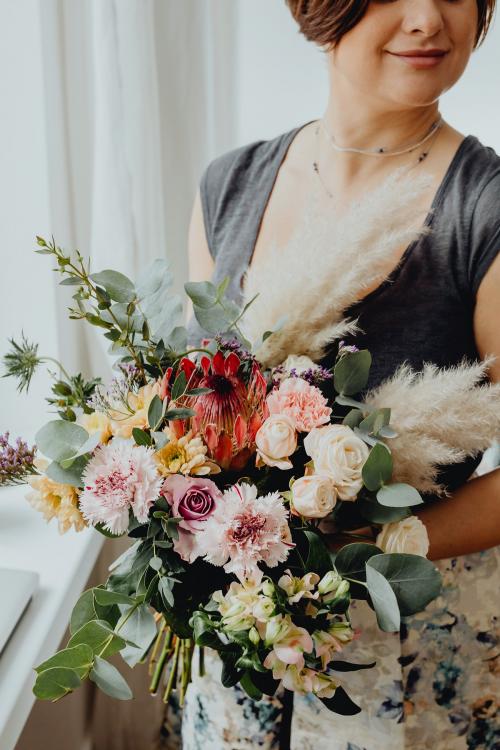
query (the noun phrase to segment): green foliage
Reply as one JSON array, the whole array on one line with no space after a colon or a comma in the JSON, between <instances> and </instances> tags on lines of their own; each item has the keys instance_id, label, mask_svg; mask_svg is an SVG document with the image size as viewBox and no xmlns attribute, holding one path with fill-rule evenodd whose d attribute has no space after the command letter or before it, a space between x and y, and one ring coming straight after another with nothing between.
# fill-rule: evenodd
<instances>
[{"instance_id":1,"label":"green foliage","mask_svg":"<svg viewBox=\"0 0 500 750\"><path fill-rule=\"evenodd\" d=\"M320 534L310 530L304 530L304 534L308 542L308 554L305 566L306 571L314 571L321 575L327 572L333 568L332 559L324 541Z\"/></svg>"},{"instance_id":2,"label":"green foliage","mask_svg":"<svg viewBox=\"0 0 500 750\"><path fill-rule=\"evenodd\" d=\"M163 420L164 410L167 404L163 402L158 395L155 395L152 400L149 406L148 413L148 423L152 431L158 430Z\"/></svg>"},{"instance_id":3,"label":"green foliage","mask_svg":"<svg viewBox=\"0 0 500 750\"><path fill-rule=\"evenodd\" d=\"M79 450L89 438L87 431L79 425L62 420L55 420L48 423L37 432L35 438L38 449L47 457L59 463L67 459L73 458L77 456Z\"/></svg>"},{"instance_id":4,"label":"green foliage","mask_svg":"<svg viewBox=\"0 0 500 750\"><path fill-rule=\"evenodd\" d=\"M362 468L362 476L364 484L370 491L376 491L384 484L390 481L392 474L392 457L387 447L380 443L373 446L367 459Z\"/></svg>"},{"instance_id":5,"label":"green foliage","mask_svg":"<svg viewBox=\"0 0 500 750\"><path fill-rule=\"evenodd\" d=\"M375 555L379 555L382 551L373 544L363 543L353 543L345 546L338 552L335 561L335 567L341 576L363 582L366 580L366 564L368 560Z\"/></svg>"},{"instance_id":6,"label":"green foliage","mask_svg":"<svg viewBox=\"0 0 500 750\"><path fill-rule=\"evenodd\" d=\"M67 484L79 488L83 487L82 475L86 465L88 462L88 456L77 456L68 468L63 468L58 462L51 462L45 471L46 475L54 481L63 484Z\"/></svg>"},{"instance_id":7,"label":"green foliage","mask_svg":"<svg viewBox=\"0 0 500 750\"><path fill-rule=\"evenodd\" d=\"M364 518L371 523L378 524L384 524L399 521L411 515L411 510L407 507L390 507L386 505L381 505L376 499L370 498L361 498L357 502L358 507Z\"/></svg>"},{"instance_id":8,"label":"green foliage","mask_svg":"<svg viewBox=\"0 0 500 750\"><path fill-rule=\"evenodd\" d=\"M125 680L117 669L111 664L98 656L95 656L94 665L89 677L103 692L113 698L121 700L130 700L133 696L132 691Z\"/></svg>"},{"instance_id":9,"label":"green foliage","mask_svg":"<svg viewBox=\"0 0 500 750\"><path fill-rule=\"evenodd\" d=\"M79 675L75 670L64 667L55 667L41 672L37 678L33 690L36 697L42 700L50 700L55 701L71 692L80 686L81 682Z\"/></svg>"},{"instance_id":10,"label":"green foliage","mask_svg":"<svg viewBox=\"0 0 500 750\"><path fill-rule=\"evenodd\" d=\"M365 386L368 380L372 359L369 350L362 350L354 353L349 352L344 354L337 363L334 368L334 386L336 391L343 396L350 396L359 393Z\"/></svg>"},{"instance_id":11,"label":"green foliage","mask_svg":"<svg viewBox=\"0 0 500 750\"><path fill-rule=\"evenodd\" d=\"M391 410L388 408L382 408L373 411L358 424L359 429L375 436L379 434L382 428L387 426L390 420Z\"/></svg>"},{"instance_id":12,"label":"green foliage","mask_svg":"<svg viewBox=\"0 0 500 750\"><path fill-rule=\"evenodd\" d=\"M341 715L350 716L360 713L361 708L354 703L343 688L341 686L337 687L333 696L327 699L321 699L322 703L331 711Z\"/></svg>"},{"instance_id":13,"label":"green foliage","mask_svg":"<svg viewBox=\"0 0 500 750\"><path fill-rule=\"evenodd\" d=\"M134 285L131 280L121 273L113 270L106 270L90 275L90 279L96 283L99 287L103 287L111 299L117 302L128 303L135 299L135 290Z\"/></svg>"},{"instance_id":14,"label":"green foliage","mask_svg":"<svg viewBox=\"0 0 500 750\"><path fill-rule=\"evenodd\" d=\"M167 261L163 259L156 259L143 271L137 282L137 296L140 307L148 322L151 339L158 342L161 338L168 345L181 351L185 348L185 329L177 325L182 315L182 303L179 297L172 293L173 278Z\"/></svg>"},{"instance_id":15,"label":"green foliage","mask_svg":"<svg viewBox=\"0 0 500 750\"><path fill-rule=\"evenodd\" d=\"M386 506L393 508L404 508L413 506L424 503L420 494L414 487L405 483L384 484L377 492L377 499L380 504Z\"/></svg>"},{"instance_id":16,"label":"green foliage","mask_svg":"<svg viewBox=\"0 0 500 750\"><path fill-rule=\"evenodd\" d=\"M122 625L118 624L120 635L130 643L121 651L121 656L127 663L131 667L135 666L143 657L149 648L157 632L155 620L151 610L145 605L138 606L134 605L127 609L123 610L121 621Z\"/></svg>"},{"instance_id":17,"label":"green foliage","mask_svg":"<svg viewBox=\"0 0 500 750\"><path fill-rule=\"evenodd\" d=\"M376 615L378 624L381 630L388 632L395 632L399 630L400 626L400 613L396 596L390 584L382 574L374 567L368 561L366 565L366 578L367 586Z\"/></svg>"},{"instance_id":18,"label":"green foliage","mask_svg":"<svg viewBox=\"0 0 500 750\"><path fill-rule=\"evenodd\" d=\"M374 570L388 581L396 597L402 616L408 616L423 610L440 592L442 583L439 571L431 561L419 555L396 553L376 555L367 562L367 569Z\"/></svg>"}]
</instances>

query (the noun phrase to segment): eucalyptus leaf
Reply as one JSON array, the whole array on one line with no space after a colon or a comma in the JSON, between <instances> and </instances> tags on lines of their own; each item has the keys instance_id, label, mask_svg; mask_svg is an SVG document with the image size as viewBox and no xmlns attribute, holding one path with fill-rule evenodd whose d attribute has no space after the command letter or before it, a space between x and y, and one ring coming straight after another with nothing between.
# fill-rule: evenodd
<instances>
[{"instance_id":1,"label":"eucalyptus leaf","mask_svg":"<svg viewBox=\"0 0 500 750\"><path fill-rule=\"evenodd\" d=\"M362 430L375 435L378 435L381 429L389 424L391 414L391 410L388 408L381 408L373 411L357 425Z\"/></svg>"},{"instance_id":2,"label":"eucalyptus leaf","mask_svg":"<svg viewBox=\"0 0 500 750\"><path fill-rule=\"evenodd\" d=\"M113 270L105 270L98 273L92 274L89 277L97 284L103 287L112 299L118 302L127 303L133 300L135 296L135 290L134 285L131 280L121 273Z\"/></svg>"},{"instance_id":3,"label":"eucalyptus leaf","mask_svg":"<svg viewBox=\"0 0 500 750\"><path fill-rule=\"evenodd\" d=\"M394 483L392 484L386 484L379 489L377 493L377 499L380 504L391 507L409 507L424 503L419 492L413 487L405 483Z\"/></svg>"},{"instance_id":4,"label":"eucalyptus leaf","mask_svg":"<svg viewBox=\"0 0 500 750\"><path fill-rule=\"evenodd\" d=\"M88 456L80 456L74 460L69 468L63 468L59 463L55 462L50 463L45 472L48 477L54 481L61 484L65 484L79 488L83 487L82 475L88 461Z\"/></svg>"},{"instance_id":5,"label":"eucalyptus leaf","mask_svg":"<svg viewBox=\"0 0 500 750\"><path fill-rule=\"evenodd\" d=\"M366 579L366 562L372 557L381 553L380 549L372 544L355 542L344 546L338 553L335 559L335 568L341 576L352 578L364 582Z\"/></svg>"},{"instance_id":6,"label":"eucalyptus leaf","mask_svg":"<svg viewBox=\"0 0 500 750\"><path fill-rule=\"evenodd\" d=\"M35 435L35 442L39 451L47 457L58 463L76 455L80 447L88 440L89 436L88 432L82 427L75 423L64 420L53 420L42 427Z\"/></svg>"},{"instance_id":7,"label":"eucalyptus leaf","mask_svg":"<svg viewBox=\"0 0 500 750\"><path fill-rule=\"evenodd\" d=\"M369 412L374 410L374 408L367 404L358 400L353 399L348 396L338 394L335 398L335 402L339 404L339 405L348 406L359 409L363 412Z\"/></svg>"},{"instance_id":8,"label":"eucalyptus leaf","mask_svg":"<svg viewBox=\"0 0 500 750\"><path fill-rule=\"evenodd\" d=\"M199 282L188 282L184 284L184 288L187 295L189 296L195 307L204 308L211 308L216 304L218 297L218 291L214 284L209 281L203 281Z\"/></svg>"},{"instance_id":9,"label":"eucalyptus leaf","mask_svg":"<svg viewBox=\"0 0 500 750\"><path fill-rule=\"evenodd\" d=\"M395 632L399 630L400 626L400 612L395 594L390 584L382 574L375 568L370 565L369 560L366 566L366 578L368 590L375 610L379 627L386 632Z\"/></svg>"},{"instance_id":10,"label":"eucalyptus leaf","mask_svg":"<svg viewBox=\"0 0 500 750\"><path fill-rule=\"evenodd\" d=\"M365 519L371 523L378 524L384 524L399 521L410 516L411 512L409 508L399 507L391 507L383 505L376 501L372 500L360 499L357 504L361 513Z\"/></svg>"},{"instance_id":11,"label":"eucalyptus leaf","mask_svg":"<svg viewBox=\"0 0 500 750\"><path fill-rule=\"evenodd\" d=\"M72 635L68 643L69 648L83 643L91 648L94 654L98 654L102 656L109 656L119 651L125 647L126 642L111 629L106 621L99 620L91 620L84 625Z\"/></svg>"},{"instance_id":12,"label":"eucalyptus leaf","mask_svg":"<svg viewBox=\"0 0 500 750\"><path fill-rule=\"evenodd\" d=\"M129 617L126 609L122 614L122 620L123 624L119 631L121 636L136 645L129 645L121 651L121 655L128 665L133 667L140 661L151 644L157 633L156 623L153 615L147 604L136 607Z\"/></svg>"},{"instance_id":13,"label":"eucalyptus leaf","mask_svg":"<svg viewBox=\"0 0 500 750\"><path fill-rule=\"evenodd\" d=\"M367 562L367 569L374 569L388 581L395 595L402 616L408 616L421 611L440 593L442 582L441 576L434 563L423 556L403 553L391 553L376 555Z\"/></svg>"},{"instance_id":14,"label":"eucalyptus leaf","mask_svg":"<svg viewBox=\"0 0 500 750\"><path fill-rule=\"evenodd\" d=\"M57 700L79 687L81 683L78 673L73 669L65 667L55 667L46 670L38 674L33 690L36 697L42 700Z\"/></svg>"},{"instance_id":15,"label":"eucalyptus leaf","mask_svg":"<svg viewBox=\"0 0 500 750\"><path fill-rule=\"evenodd\" d=\"M346 425L353 429L358 426L363 419L363 415L361 411L356 408L352 408L348 413L343 419L342 424Z\"/></svg>"},{"instance_id":16,"label":"eucalyptus leaf","mask_svg":"<svg viewBox=\"0 0 500 750\"><path fill-rule=\"evenodd\" d=\"M96 432L91 434L85 442L79 449L76 454L66 459L61 460L60 464L63 469L69 469L73 464L76 459L84 456L93 452L100 442L100 432Z\"/></svg>"},{"instance_id":17,"label":"eucalyptus leaf","mask_svg":"<svg viewBox=\"0 0 500 750\"><path fill-rule=\"evenodd\" d=\"M78 675L80 679L83 679L90 669L93 662L93 653L91 648L83 643L74 647L61 650L35 668L36 673L40 673L48 669L59 667L64 667L74 670Z\"/></svg>"},{"instance_id":18,"label":"eucalyptus leaf","mask_svg":"<svg viewBox=\"0 0 500 750\"><path fill-rule=\"evenodd\" d=\"M334 387L337 392L345 396L350 396L359 393L367 385L372 359L369 350L362 350L355 352L351 352L344 354L334 367Z\"/></svg>"},{"instance_id":19,"label":"eucalyptus leaf","mask_svg":"<svg viewBox=\"0 0 500 750\"><path fill-rule=\"evenodd\" d=\"M106 694L113 698L121 700L130 700L133 696L131 689L119 671L111 664L98 656L96 656L93 669L90 674L90 679Z\"/></svg>"},{"instance_id":20,"label":"eucalyptus leaf","mask_svg":"<svg viewBox=\"0 0 500 750\"><path fill-rule=\"evenodd\" d=\"M113 604L125 604L130 606L135 604L134 600L130 597L124 594L106 589L106 588L97 587L93 589L94 600L97 604L103 606L109 606Z\"/></svg>"},{"instance_id":21,"label":"eucalyptus leaf","mask_svg":"<svg viewBox=\"0 0 500 750\"><path fill-rule=\"evenodd\" d=\"M362 476L364 484L370 491L376 491L385 483L389 482L392 476L392 458L387 448L383 445L379 443L372 447L369 455L362 468Z\"/></svg>"}]
</instances>

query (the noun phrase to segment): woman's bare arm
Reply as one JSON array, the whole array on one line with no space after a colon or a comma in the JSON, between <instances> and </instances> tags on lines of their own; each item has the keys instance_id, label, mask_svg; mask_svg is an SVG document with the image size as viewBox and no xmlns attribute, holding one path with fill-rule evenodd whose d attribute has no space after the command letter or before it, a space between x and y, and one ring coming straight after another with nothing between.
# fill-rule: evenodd
<instances>
[{"instance_id":1,"label":"woman's bare arm","mask_svg":"<svg viewBox=\"0 0 500 750\"><path fill-rule=\"evenodd\" d=\"M210 252L207 240L204 222L199 188L193 205L188 234L188 258L189 268L188 277L190 281L203 281L211 279L214 267L214 262ZM190 299L188 299L186 314L186 324L192 315L192 304Z\"/></svg>"},{"instance_id":2,"label":"woman's bare arm","mask_svg":"<svg viewBox=\"0 0 500 750\"><path fill-rule=\"evenodd\" d=\"M470 480L463 485L450 497L416 512L426 526L430 540L429 556L433 559L450 557L486 549L500 544L500 468L492 472ZM490 379L494 382L500 382L500 253L486 273L479 287L474 314L474 332L477 348L482 359L491 353L497 357L490 371Z\"/></svg>"}]
</instances>

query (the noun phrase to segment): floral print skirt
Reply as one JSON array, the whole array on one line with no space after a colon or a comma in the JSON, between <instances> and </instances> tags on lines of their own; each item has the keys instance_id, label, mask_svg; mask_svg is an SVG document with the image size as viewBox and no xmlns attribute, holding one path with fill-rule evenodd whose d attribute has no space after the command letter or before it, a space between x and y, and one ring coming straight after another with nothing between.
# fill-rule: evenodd
<instances>
[{"instance_id":1,"label":"floral print skirt","mask_svg":"<svg viewBox=\"0 0 500 750\"><path fill-rule=\"evenodd\" d=\"M486 551L437 562L444 580L443 593L422 613L405 619L400 634L381 633L377 628L373 612L364 602L357 602L353 608L353 623L363 631L361 637L346 648L345 657L354 661L377 661L374 669L341 675L342 682L349 694L364 709L358 716L346 717L331 713L315 698L295 695L292 728L291 750L471 750L500 750L500 711L499 600L500 546ZM212 652L206 658L207 673L203 678L195 677L188 690L182 725L182 750L278 750L282 708L281 695L253 703L239 687L226 689L219 683L220 663L216 654Z\"/></svg>"}]
</instances>

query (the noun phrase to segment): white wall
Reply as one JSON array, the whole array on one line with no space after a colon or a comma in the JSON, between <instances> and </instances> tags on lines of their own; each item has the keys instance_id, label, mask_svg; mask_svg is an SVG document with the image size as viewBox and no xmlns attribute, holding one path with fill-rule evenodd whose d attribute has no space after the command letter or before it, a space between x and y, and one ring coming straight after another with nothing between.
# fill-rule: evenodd
<instances>
[{"instance_id":1,"label":"white wall","mask_svg":"<svg viewBox=\"0 0 500 750\"><path fill-rule=\"evenodd\" d=\"M49 260L34 253L36 233L50 235L46 153L46 139L43 97L41 48L39 32L39 0L2 0L0 31L0 66L2 81L2 91L0 99L0 222L1 232L0 255L0 355L5 354L7 337L18 337L23 329L28 338L40 342L40 353L57 356L56 319L52 289L54 283ZM37 427L44 421L47 406L43 400L49 389L49 376L42 374L36 378L30 391L29 401L16 393L14 380L0 379L0 431L11 430L11 437L21 435L31 440Z\"/></svg>"},{"instance_id":2,"label":"white wall","mask_svg":"<svg viewBox=\"0 0 500 750\"><path fill-rule=\"evenodd\" d=\"M262 138L269 138L315 118L323 113L327 99L327 75L323 54L299 33L284 0L236 0L238 7L238 54L239 82L237 143L241 144ZM452 90L443 97L441 109L445 119L461 132L474 134L486 145L492 145L500 154L500 23L497 18L482 47L474 53L465 74Z\"/></svg>"}]
</instances>

